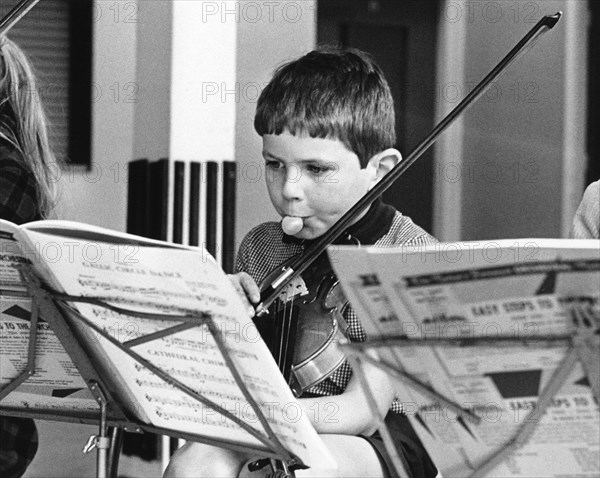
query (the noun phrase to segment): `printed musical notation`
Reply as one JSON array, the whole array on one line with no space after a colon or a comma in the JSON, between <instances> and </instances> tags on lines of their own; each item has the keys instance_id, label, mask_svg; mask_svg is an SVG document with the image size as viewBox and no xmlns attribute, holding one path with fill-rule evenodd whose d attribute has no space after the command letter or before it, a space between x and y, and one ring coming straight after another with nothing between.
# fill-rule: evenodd
<instances>
[{"instance_id":1,"label":"printed musical notation","mask_svg":"<svg viewBox=\"0 0 600 478\"><path fill-rule=\"evenodd\" d=\"M124 410L144 423L185 435L273 453L276 448L271 437L276 436L283 448L306 463L326 469L335 467L334 461L291 392L230 280L213 258L205 252L178 246L145 244L137 249L134 264L125 265L111 258L111 242L98 241L93 244L98 252L94 263L60 249L58 254L71 260L38 263L35 269L53 289L70 296L92 298L119 308L114 310L95 303L69 301L65 310L69 324L73 327L95 360L95 365ZM56 235L46 235L44 230L26 230L26 241L44 246L50 240L56 247L62 246ZM163 316L157 319L137 317L139 312ZM108 231L103 231L103 238L110 238ZM122 243L125 239L112 232ZM189 319L198 316L198 322Z\"/></svg>"}]
</instances>

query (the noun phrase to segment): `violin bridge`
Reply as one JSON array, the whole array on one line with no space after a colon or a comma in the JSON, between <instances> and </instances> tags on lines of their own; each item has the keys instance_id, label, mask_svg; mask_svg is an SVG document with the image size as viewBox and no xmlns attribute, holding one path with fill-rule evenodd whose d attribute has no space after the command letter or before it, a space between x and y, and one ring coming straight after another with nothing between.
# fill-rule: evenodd
<instances>
[{"instance_id":1,"label":"violin bridge","mask_svg":"<svg viewBox=\"0 0 600 478\"><path fill-rule=\"evenodd\" d=\"M297 277L288 283L285 288L283 288L279 295L279 299L283 302L287 302L297 297L308 295L309 291L305 283L301 277Z\"/></svg>"}]
</instances>

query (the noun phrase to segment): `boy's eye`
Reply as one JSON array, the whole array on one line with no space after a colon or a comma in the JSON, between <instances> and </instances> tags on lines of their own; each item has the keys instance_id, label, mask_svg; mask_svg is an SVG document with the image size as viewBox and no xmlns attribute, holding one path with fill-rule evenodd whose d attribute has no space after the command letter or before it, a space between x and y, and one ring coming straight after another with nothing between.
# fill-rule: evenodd
<instances>
[{"instance_id":1,"label":"boy's eye","mask_svg":"<svg viewBox=\"0 0 600 478\"><path fill-rule=\"evenodd\" d=\"M311 173L316 175L321 174L327 171L330 168L326 167L317 165L307 165L307 170Z\"/></svg>"},{"instance_id":2,"label":"boy's eye","mask_svg":"<svg viewBox=\"0 0 600 478\"><path fill-rule=\"evenodd\" d=\"M274 169L278 169L281 168L281 164L278 161L266 160L265 163L266 168Z\"/></svg>"}]
</instances>

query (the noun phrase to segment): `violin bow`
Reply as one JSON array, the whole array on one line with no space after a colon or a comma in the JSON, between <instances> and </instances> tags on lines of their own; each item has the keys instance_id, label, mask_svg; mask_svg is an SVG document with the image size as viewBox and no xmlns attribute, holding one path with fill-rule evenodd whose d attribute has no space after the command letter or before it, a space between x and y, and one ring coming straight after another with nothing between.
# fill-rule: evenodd
<instances>
[{"instance_id":1,"label":"violin bow","mask_svg":"<svg viewBox=\"0 0 600 478\"><path fill-rule=\"evenodd\" d=\"M513 61L530 49L543 34L554 27L562 15L560 11L555 14L544 16L487 75L473 89L414 149L404 160L399 163L341 217L324 235L319 238L297 259L278 276L261 294L261 301L256 308L256 315L261 315L267 313L267 309L279 295L289 281L295 278L307 269L310 265L350 224L357 215L369 206L371 202L384 192L432 145L440 134L448 128L461 113L484 93L492 81L501 75Z\"/></svg>"},{"instance_id":2,"label":"violin bow","mask_svg":"<svg viewBox=\"0 0 600 478\"><path fill-rule=\"evenodd\" d=\"M4 35L17 23L27 14L29 10L37 4L39 0L21 0L14 8L10 10L6 16L0 20L0 38Z\"/></svg>"}]
</instances>

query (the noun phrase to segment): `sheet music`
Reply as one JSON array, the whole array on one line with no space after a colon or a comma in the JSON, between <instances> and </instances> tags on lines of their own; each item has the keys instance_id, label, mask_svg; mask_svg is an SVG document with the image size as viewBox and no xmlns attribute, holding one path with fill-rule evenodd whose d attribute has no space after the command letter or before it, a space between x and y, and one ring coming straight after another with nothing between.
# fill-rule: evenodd
<instances>
[{"instance_id":1,"label":"sheet music","mask_svg":"<svg viewBox=\"0 0 600 478\"><path fill-rule=\"evenodd\" d=\"M31 409L50 412L70 412L77 411L98 413L99 407L73 363L56 336L42 316L38 318L35 352L35 373L2 400L1 404L2 408ZM4 222L0 231L0 388L4 388L26 370L30 335L31 317L31 298L17 266L29 263L19 245L12 237L12 229Z\"/></svg>"},{"instance_id":2,"label":"sheet music","mask_svg":"<svg viewBox=\"0 0 600 478\"><path fill-rule=\"evenodd\" d=\"M11 292L26 293L27 289L18 270L18 266L28 262L23 253L19 244L13 237L14 228L10 227L12 223L1 222L0 227L0 293Z\"/></svg>"},{"instance_id":3,"label":"sheet music","mask_svg":"<svg viewBox=\"0 0 600 478\"><path fill-rule=\"evenodd\" d=\"M98 297L120 307L169 315L201 311L211 313L227 349L249 390L284 446L309 466L335 468L335 462L293 396L240 300L230 281L211 256L199 249L154 247L138 247L131 249L122 235L120 244L89 240L92 236L86 234L86 241L77 240L73 231L68 238L39 232L32 228L27 231L28 242L42 248L53 245L64 260L47 261L36 264L47 279L70 295ZM81 333L105 358L103 365L109 371L114 363L118 365L118 370L112 370L114 383L122 389L120 395L131 399L125 405L138 416L156 426L228 442L266 449L265 445L232 421L173 387L138 364L124 352L77 319L71 317ZM223 359L214 339L204 325L132 347L134 352L258 430L263 430ZM79 304L72 306L121 343L178 324L170 321L155 321L125 316L95 305Z\"/></svg>"},{"instance_id":4,"label":"sheet music","mask_svg":"<svg viewBox=\"0 0 600 478\"><path fill-rule=\"evenodd\" d=\"M35 374L30 377L14 391L2 400L2 407L9 408L13 407L35 409L41 411L88 411L97 413L99 409L87 386L56 336L47 323L43 321L37 324L35 358ZM31 300L29 299L0 296L0 387L4 387L26 369L30 330Z\"/></svg>"},{"instance_id":5,"label":"sheet music","mask_svg":"<svg viewBox=\"0 0 600 478\"><path fill-rule=\"evenodd\" d=\"M600 287L600 241L523 239L519 240L444 244L413 248L403 247L387 249L338 247L333 265L346 293L365 326L369 338L400 336L411 338L466 338L479 336L529 338L541 335L564 334L573 329L569 308L576 304L598 311ZM482 420L476 424L466 416L460 417L441 404L401 384L401 398L413 423L444 475L465 476L488 454L506 443L536 405L539 395L565 354L566 345L540 346L534 342L528 346L476 347L422 347L398 346L379 350L383 359L434 387L438 392L475 413ZM502 477L557 476L597 476L600 471L600 423L598 406L579 363L541 418L529 442L485 475Z\"/></svg>"}]
</instances>

